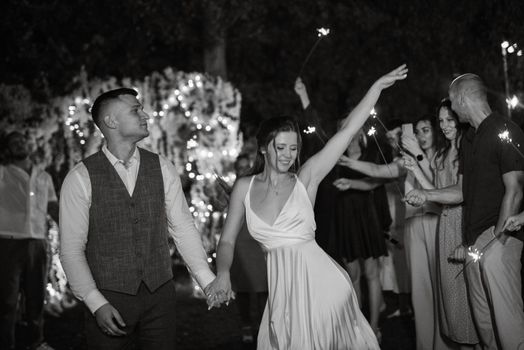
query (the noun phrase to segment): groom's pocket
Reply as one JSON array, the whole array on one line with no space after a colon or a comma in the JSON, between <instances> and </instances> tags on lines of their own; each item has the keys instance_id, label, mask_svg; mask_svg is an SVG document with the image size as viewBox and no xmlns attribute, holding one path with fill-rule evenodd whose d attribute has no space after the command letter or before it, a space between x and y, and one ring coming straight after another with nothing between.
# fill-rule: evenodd
<instances>
[{"instance_id":1,"label":"groom's pocket","mask_svg":"<svg viewBox=\"0 0 524 350\"><path fill-rule=\"evenodd\" d=\"M479 249L479 251L483 247L495 237L495 233L494 232L495 226L491 226L491 227L482 232L480 236L477 239L474 244L475 248Z\"/></svg>"}]
</instances>

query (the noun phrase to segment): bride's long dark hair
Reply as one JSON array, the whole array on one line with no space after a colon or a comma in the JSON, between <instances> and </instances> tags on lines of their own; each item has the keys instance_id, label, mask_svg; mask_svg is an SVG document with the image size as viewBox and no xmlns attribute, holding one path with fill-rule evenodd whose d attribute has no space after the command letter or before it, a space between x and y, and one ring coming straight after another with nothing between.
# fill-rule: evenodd
<instances>
[{"instance_id":1,"label":"bride's long dark hair","mask_svg":"<svg viewBox=\"0 0 524 350\"><path fill-rule=\"evenodd\" d=\"M276 117L268 119L262 122L256 135L257 147L257 154L253 165L246 175L252 175L260 173L264 170L265 164L265 159L262 150L268 148L270 143L274 140L278 133L283 132L295 132L297 136L298 147L297 152L297 157L294 163L290 169L293 172L297 172L300 167L300 161L299 156L302 144L300 132L298 125L292 117L286 116ZM276 147L273 143L273 146L276 152Z\"/></svg>"}]
</instances>

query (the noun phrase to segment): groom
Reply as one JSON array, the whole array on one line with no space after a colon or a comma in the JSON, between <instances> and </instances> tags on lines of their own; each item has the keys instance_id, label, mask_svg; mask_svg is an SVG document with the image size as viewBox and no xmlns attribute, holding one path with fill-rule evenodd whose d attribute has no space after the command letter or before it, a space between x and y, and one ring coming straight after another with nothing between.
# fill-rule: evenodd
<instances>
[{"instance_id":1,"label":"groom","mask_svg":"<svg viewBox=\"0 0 524 350\"><path fill-rule=\"evenodd\" d=\"M207 265L206 255L186 203L179 176L173 164L156 154L137 147L137 142L148 136L148 117L138 99L134 89L121 88L103 93L95 101L92 108L92 118L105 137L106 143L100 151L82 161L70 171L63 183L60 201L61 260L73 293L87 305L86 319L86 337L90 349L120 349L136 343L141 349L173 349L175 345L175 292L168 243L168 235L172 236L184 260L201 287L205 288L215 277Z\"/></svg>"}]
</instances>

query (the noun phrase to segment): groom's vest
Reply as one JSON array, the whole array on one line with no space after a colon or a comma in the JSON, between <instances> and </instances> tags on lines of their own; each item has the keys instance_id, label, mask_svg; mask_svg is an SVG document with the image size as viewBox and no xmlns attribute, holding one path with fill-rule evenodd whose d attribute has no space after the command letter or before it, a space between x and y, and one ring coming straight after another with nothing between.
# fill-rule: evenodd
<instances>
[{"instance_id":1,"label":"groom's vest","mask_svg":"<svg viewBox=\"0 0 524 350\"><path fill-rule=\"evenodd\" d=\"M168 236L163 179L158 155L139 148L140 162L136 184L131 197L115 169L102 151L87 158L83 161L89 173L92 190L91 206L89 210L89 227L86 251L87 261L96 283L97 288L129 294L136 294L141 282L145 283L149 290L153 291L172 278L171 262L168 245Z\"/></svg>"}]
</instances>

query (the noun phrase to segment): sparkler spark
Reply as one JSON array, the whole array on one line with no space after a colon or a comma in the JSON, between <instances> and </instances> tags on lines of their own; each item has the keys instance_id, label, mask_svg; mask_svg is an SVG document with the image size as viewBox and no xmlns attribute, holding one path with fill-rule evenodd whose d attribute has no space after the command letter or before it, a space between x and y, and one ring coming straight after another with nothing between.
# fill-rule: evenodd
<instances>
[{"instance_id":1,"label":"sparkler spark","mask_svg":"<svg viewBox=\"0 0 524 350\"><path fill-rule=\"evenodd\" d=\"M330 29L329 28L325 28L321 27L323 28L318 28L316 29L318 38L310 50L303 63L299 72L298 77L302 76L304 69L313 53L320 42L320 41L330 33Z\"/></svg>"},{"instance_id":2,"label":"sparkler spark","mask_svg":"<svg viewBox=\"0 0 524 350\"><path fill-rule=\"evenodd\" d=\"M473 260L473 262L476 262L480 260L483 254L484 253L473 247L472 246L468 248L468 253L467 253Z\"/></svg>"},{"instance_id":3,"label":"sparkler spark","mask_svg":"<svg viewBox=\"0 0 524 350\"><path fill-rule=\"evenodd\" d=\"M498 134L498 137L503 141L508 142L508 143L512 141L510 137L509 136L509 131L507 130L505 130Z\"/></svg>"},{"instance_id":4,"label":"sparkler spark","mask_svg":"<svg viewBox=\"0 0 524 350\"><path fill-rule=\"evenodd\" d=\"M367 134L368 136L372 136L375 135L376 131L376 130L373 126L368 130Z\"/></svg>"},{"instance_id":5,"label":"sparkler spark","mask_svg":"<svg viewBox=\"0 0 524 350\"><path fill-rule=\"evenodd\" d=\"M315 132L316 132L316 127L312 126L308 126L307 129L306 129L302 131L306 134L311 134Z\"/></svg>"},{"instance_id":6,"label":"sparkler spark","mask_svg":"<svg viewBox=\"0 0 524 350\"><path fill-rule=\"evenodd\" d=\"M520 144L515 145L514 143L513 143L508 130L506 129L504 130L498 134L499 139L502 141L509 143L517 152L524 160L524 155L517 146L521 147L520 146Z\"/></svg>"},{"instance_id":7,"label":"sparkler spark","mask_svg":"<svg viewBox=\"0 0 524 350\"><path fill-rule=\"evenodd\" d=\"M507 230L505 230L503 231L502 231L497 234L480 249L478 249L473 246L468 247L468 253L467 253L472 259L473 260L468 261L455 277L456 278L466 269L469 264L479 262L485 252L489 247L492 244L497 240L501 238L504 235L509 235L513 234Z\"/></svg>"},{"instance_id":8,"label":"sparkler spark","mask_svg":"<svg viewBox=\"0 0 524 350\"><path fill-rule=\"evenodd\" d=\"M513 97L509 98L506 99L507 105L510 107L508 108L514 109L518 106L520 101L516 95L513 95Z\"/></svg>"},{"instance_id":9,"label":"sparkler spark","mask_svg":"<svg viewBox=\"0 0 524 350\"><path fill-rule=\"evenodd\" d=\"M320 27L322 28L317 28L317 34L318 32L317 36L320 37L326 36L329 35L330 31L330 29L328 28Z\"/></svg>"}]
</instances>

